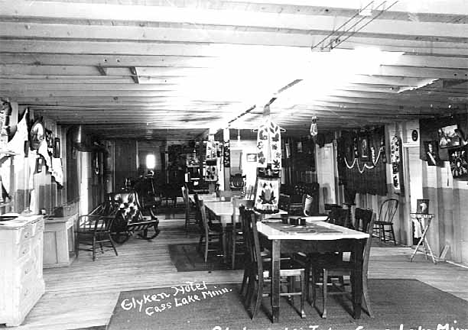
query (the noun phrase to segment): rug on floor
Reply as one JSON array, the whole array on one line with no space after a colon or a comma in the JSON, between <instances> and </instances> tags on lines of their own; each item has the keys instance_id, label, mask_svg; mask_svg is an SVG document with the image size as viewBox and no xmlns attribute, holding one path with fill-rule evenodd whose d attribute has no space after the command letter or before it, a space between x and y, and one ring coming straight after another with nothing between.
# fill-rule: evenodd
<instances>
[{"instance_id":1,"label":"rug on floor","mask_svg":"<svg viewBox=\"0 0 468 330\"><path fill-rule=\"evenodd\" d=\"M372 279L369 283L371 302L375 318L370 318L364 311L360 319L356 321L351 315L352 308L349 300L332 296L328 301L328 318L323 320L317 310L306 304L306 318L301 319L294 308L285 298L281 300L279 322L272 324L270 318L271 310L268 298L264 298L262 307L257 316L252 320L246 311L239 293L240 286L236 284L206 284L205 282L187 283L172 287L121 292L108 328L110 330L161 330L165 329L234 330L283 330L287 329L344 330L352 329L371 330L435 330L468 329L468 302L416 280Z\"/></svg>"},{"instance_id":2,"label":"rug on floor","mask_svg":"<svg viewBox=\"0 0 468 330\"><path fill-rule=\"evenodd\" d=\"M230 269L230 265L226 264L221 256L210 252L208 260L205 264L203 254L197 249L198 245L197 243L190 243L188 244L169 244L169 252L171 260L178 272L202 271L223 270ZM236 264L236 268L242 268L242 263L240 259Z\"/></svg>"}]
</instances>

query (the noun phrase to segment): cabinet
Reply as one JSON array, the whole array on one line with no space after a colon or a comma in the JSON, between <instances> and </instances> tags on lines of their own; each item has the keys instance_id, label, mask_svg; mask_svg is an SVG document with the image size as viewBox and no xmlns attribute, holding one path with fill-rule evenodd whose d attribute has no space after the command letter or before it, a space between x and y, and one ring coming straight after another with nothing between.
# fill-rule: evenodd
<instances>
[{"instance_id":1,"label":"cabinet","mask_svg":"<svg viewBox=\"0 0 468 330\"><path fill-rule=\"evenodd\" d=\"M77 220L77 214L65 217L53 217L45 220L44 241L44 268L69 266L75 257L74 228L75 221Z\"/></svg>"},{"instance_id":2,"label":"cabinet","mask_svg":"<svg viewBox=\"0 0 468 330\"><path fill-rule=\"evenodd\" d=\"M43 278L43 240L44 222L43 217L39 215L33 216L21 216L13 220L0 222L0 258L2 265L0 268L0 324L5 324L8 326L17 326L21 324L26 316L44 293L45 291L45 284Z\"/></svg>"}]
</instances>

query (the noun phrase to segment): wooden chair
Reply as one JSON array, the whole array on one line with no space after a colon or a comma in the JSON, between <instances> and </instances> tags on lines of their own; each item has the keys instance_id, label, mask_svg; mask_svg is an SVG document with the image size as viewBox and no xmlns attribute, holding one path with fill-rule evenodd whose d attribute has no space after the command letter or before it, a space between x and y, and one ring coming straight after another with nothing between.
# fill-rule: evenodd
<instances>
[{"instance_id":1,"label":"wooden chair","mask_svg":"<svg viewBox=\"0 0 468 330\"><path fill-rule=\"evenodd\" d=\"M191 202L189 196L189 191L188 187L185 185L181 187L182 196L184 201L185 207L185 230L188 231L188 229L192 221L197 225L199 221L194 203Z\"/></svg>"},{"instance_id":2,"label":"wooden chair","mask_svg":"<svg viewBox=\"0 0 468 330\"><path fill-rule=\"evenodd\" d=\"M312 292L313 297L312 300L313 306L316 307L316 300L315 289L321 271L322 279L320 284L322 287L322 297L323 301L322 318L327 318L327 299L328 295L348 295L353 294L344 288L351 285L345 282L344 277L347 276L351 280L354 275L354 263L355 257L352 253L348 260L333 258L323 258L316 255L311 258L311 264L312 270L311 272L312 278L311 282L313 287ZM366 210L361 209L358 214L362 223L367 224L362 230L370 235L366 242L363 252L362 278L363 296L363 301L364 307L368 313L373 318L368 291L368 268L370 252L372 243L371 234L375 219L373 211L368 209ZM335 289L335 291L329 291L329 286ZM337 281L329 281L333 278L337 279Z\"/></svg>"},{"instance_id":3,"label":"wooden chair","mask_svg":"<svg viewBox=\"0 0 468 330\"><path fill-rule=\"evenodd\" d=\"M337 225L347 227L348 221L348 210L341 207L332 207L330 211L328 217L327 222Z\"/></svg>"},{"instance_id":4,"label":"wooden chair","mask_svg":"<svg viewBox=\"0 0 468 330\"><path fill-rule=\"evenodd\" d=\"M377 234L381 241L385 242L389 241L393 241L396 246L396 240L393 225L393 220L398 208L399 202L397 199L386 199L381 205L379 209L379 213L378 218L374 223L375 228L374 228Z\"/></svg>"},{"instance_id":5,"label":"wooden chair","mask_svg":"<svg viewBox=\"0 0 468 330\"><path fill-rule=\"evenodd\" d=\"M208 256L209 252L219 252L222 248L222 236L223 234L220 227L211 226L207 216L206 209L203 200L199 200L198 195L195 194L198 206L198 210L200 214L200 228L201 232L198 247L200 252L203 248L203 253L205 264L208 260Z\"/></svg>"},{"instance_id":6,"label":"wooden chair","mask_svg":"<svg viewBox=\"0 0 468 330\"><path fill-rule=\"evenodd\" d=\"M104 247L111 247L117 256L119 256L112 238L110 229L115 218L114 216L88 215L81 215L78 219L76 229L75 246L76 254L77 258L80 250L92 251L92 260L95 261L97 248L99 247L102 253L104 253ZM87 248L82 248L81 245L87 246Z\"/></svg>"},{"instance_id":7,"label":"wooden chair","mask_svg":"<svg viewBox=\"0 0 468 330\"><path fill-rule=\"evenodd\" d=\"M279 209L285 211L289 214L290 213L291 201L291 196L287 194L281 193L280 193L278 201L278 205Z\"/></svg>"},{"instance_id":8,"label":"wooden chair","mask_svg":"<svg viewBox=\"0 0 468 330\"><path fill-rule=\"evenodd\" d=\"M150 240L156 237L161 232L158 228L159 220L153 216L149 219L143 216L138 194L134 190L119 192L109 194L109 202L113 205L111 208L112 212L108 215L114 215L114 220L111 227L111 232L113 240L118 243L121 244L125 243L134 233L138 233L138 236L144 239ZM152 232L150 235L149 233L152 228Z\"/></svg>"},{"instance_id":9,"label":"wooden chair","mask_svg":"<svg viewBox=\"0 0 468 330\"><path fill-rule=\"evenodd\" d=\"M269 296L271 291L266 284L271 283L271 279L270 275L271 265L270 259L264 257L257 229L257 215L251 210L244 210L241 211L244 228L247 255L247 259L245 265L244 279L246 283L243 287L247 286L247 294L245 299L247 308L251 310L251 318L253 319L257 314L263 298ZM299 313L301 317L305 317L304 305L307 289L307 280L304 267L293 259L281 260L280 277L288 283L282 286L288 289L280 293L281 296L286 296L293 302L292 297L297 296L301 297ZM298 276L300 279L300 291L296 291L295 280Z\"/></svg>"},{"instance_id":10,"label":"wooden chair","mask_svg":"<svg viewBox=\"0 0 468 330\"><path fill-rule=\"evenodd\" d=\"M246 175L242 175L241 173L237 173L235 174L230 176L230 182L229 184L230 190L235 191L243 191L244 187L245 187Z\"/></svg>"}]
</instances>

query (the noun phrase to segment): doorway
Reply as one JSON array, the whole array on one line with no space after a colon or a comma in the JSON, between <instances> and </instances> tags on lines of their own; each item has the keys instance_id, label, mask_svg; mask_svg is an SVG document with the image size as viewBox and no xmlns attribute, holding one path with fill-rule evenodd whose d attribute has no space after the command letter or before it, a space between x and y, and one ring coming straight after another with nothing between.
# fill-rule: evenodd
<instances>
[{"instance_id":1,"label":"doorway","mask_svg":"<svg viewBox=\"0 0 468 330\"><path fill-rule=\"evenodd\" d=\"M413 241L413 227L410 214L414 212L414 208L417 199L421 199L423 195L423 174L422 163L420 159L420 148L419 144L403 144L403 159L404 169L405 199L404 220L404 228L402 228L406 233L404 238L407 245L412 245Z\"/></svg>"}]
</instances>

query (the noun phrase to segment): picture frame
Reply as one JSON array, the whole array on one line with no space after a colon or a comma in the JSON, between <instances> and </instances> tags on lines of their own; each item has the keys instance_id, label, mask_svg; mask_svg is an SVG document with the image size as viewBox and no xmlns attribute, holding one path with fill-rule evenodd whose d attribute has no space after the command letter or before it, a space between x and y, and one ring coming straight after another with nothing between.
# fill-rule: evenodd
<instances>
[{"instance_id":1,"label":"picture frame","mask_svg":"<svg viewBox=\"0 0 468 330\"><path fill-rule=\"evenodd\" d=\"M247 162L257 162L257 154L255 153L248 153L247 152L246 157Z\"/></svg>"},{"instance_id":2,"label":"picture frame","mask_svg":"<svg viewBox=\"0 0 468 330\"><path fill-rule=\"evenodd\" d=\"M453 147L460 146L460 139L458 134L457 133L458 129L458 125L456 124L452 124L454 125L450 125L444 126L439 128L437 134L438 134L439 146L441 148L449 148Z\"/></svg>"},{"instance_id":3,"label":"picture frame","mask_svg":"<svg viewBox=\"0 0 468 330\"><path fill-rule=\"evenodd\" d=\"M416 213L419 214L429 214L429 199L417 199L417 209Z\"/></svg>"},{"instance_id":4,"label":"picture frame","mask_svg":"<svg viewBox=\"0 0 468 330\"><path fill-rule=\"evenodd\" d=\"M463 147L457 147L449 149L448 153L451 173L454 179L468 179L468 145Z\"/></svg>"},{"instance_id":5,"label":"picture frame","mask_svg":"<svg viewBox=\"0 0 468 330\"><path fill-rule=\"evenodd\" d=\"M369 142L369 138L366 133L365 135L360 135L358 138L358 151L359 159L362 161L369 161L370 159L370 151Z\"/></svg>"},{"instance_id":6,"label":"picture frame","mask_svg":"<svg viewBox=\"0 0 468 330\"><path fill-rule=\"evenodd\" d=\"M438 145L437 141L424 141L424 147L425 157L428 165L431 166L436 166L439 162L438 149Z\"/></svg>"}]
</instances>

